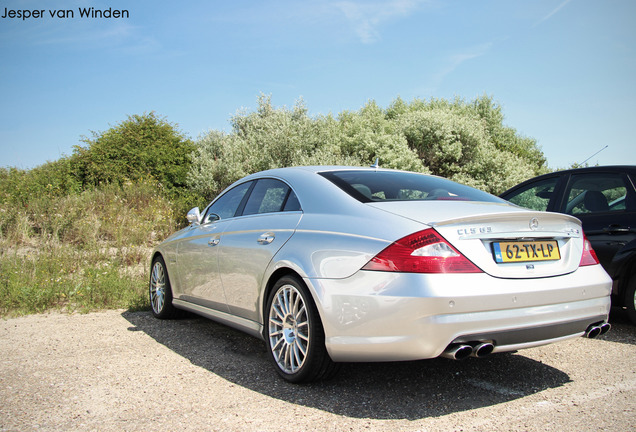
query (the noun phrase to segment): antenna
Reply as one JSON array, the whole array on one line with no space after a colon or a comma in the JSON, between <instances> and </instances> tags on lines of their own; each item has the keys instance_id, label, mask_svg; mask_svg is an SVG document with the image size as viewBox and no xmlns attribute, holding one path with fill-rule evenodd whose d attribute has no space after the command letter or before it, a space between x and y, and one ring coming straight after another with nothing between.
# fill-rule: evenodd
<instances>
[{"instance_id":1,"label":"antenna","mask_svg":"<svg viewBox=\"0 0 636 432\"><path fill-rule=\"evenodd\" d=\"M608 148L609 145L607 145L595 153L591 156L589 157L580 164L579 165L579 166L583 166L583 164L596 155L605 149Z\"/></svg>"},{"instance_id":2,"label":"antenna","mask_svg":"<svg viewBox=\"0 0 636 432\"><path fill-rule=\"evenodd\" d=\"M379 168L379 158L376 158L375 163L369 167L377 169Z\"/></svg>"}]
</instances>

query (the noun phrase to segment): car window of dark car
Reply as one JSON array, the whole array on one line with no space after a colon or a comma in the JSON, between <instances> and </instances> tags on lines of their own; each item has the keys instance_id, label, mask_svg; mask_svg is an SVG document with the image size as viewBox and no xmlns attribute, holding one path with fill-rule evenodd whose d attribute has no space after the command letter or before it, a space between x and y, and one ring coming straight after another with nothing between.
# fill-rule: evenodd
<instances>
[{"instance_id":1,"label":"car window of dark car","mask_svg":"<svg viewBox=\"0 0 636 432\"><path fill-rule=\"evenodd\" d=\"M504 202L501 199L482 191L439 177L421 174L395 171L332 171L319 173L356 199L363 202L403 201L422 200L447 200L493 202Z\"/></svg>"},{"instance_id":2,"label":"car window of dark car","mask_svg":"<svg viewBox=\"0 0 636 432\"><path fill-rule=\"evenodd\" d=\"M528 185L504 196L505 199L515 204L525 208L541 211L546 211L551 198L553 197L554 191L558 181L559 177L552 177Z\"/></svg>"},{"instance_id":3,"label":"car window of dark car","mask_svg":"<svg viewBox=\"0 0 636 432\"><path fill-rule=\"evenodd\" d=\"M253 182L247 182L236 186L228 191L220 197L207 209L206 214L203 219L203 224L211 222L215 219L214 215L218 215L222 219L229 218L235 216L237 210L246 193Z\"/></svg>"},{"instance_id":4,"label":"car window of dark car","mask_svg":"<svg viewBox=\"0 0 636 432\"><path fill-rule=\"evenodd\" d=\"M269 213L273 212L299 210L299 204L297 199L290 187L281 181L273 179L260 179L254 187L248 199L242 214L245 215Z\"/></svg>"},{"instance_id":5,"label":"car window of dark car","mask_svg":"<svg viewBox=\"0 0 636 432\"><path fill-rule=\"evenodd\" d=\"M623 211L626 209L627 195L630 191L623 175L619 173L590 173L573 175L566 190L566 194L567 200L564 212L572 215L619 211Z\"/></svg>"}]
</instances>

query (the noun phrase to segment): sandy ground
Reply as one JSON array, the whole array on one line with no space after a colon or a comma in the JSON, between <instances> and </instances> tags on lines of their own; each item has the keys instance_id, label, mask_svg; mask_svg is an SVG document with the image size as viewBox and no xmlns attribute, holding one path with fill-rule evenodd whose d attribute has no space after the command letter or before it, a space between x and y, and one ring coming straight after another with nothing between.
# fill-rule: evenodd
<instances>
[{"instance_id":1,"label":"sandy ground","mask_svg":"<svg viewBox=\"0 0 636 432\"><path fill-rule=\"evenodd\" d=\"M595 340L579 338L554 345L459 362L443 359L403 363L345 364L336 379L309 385L291 385L278 378L267 358L263 343L229 328L197 317L165 322L156 320L147 312L110 311L83 315L45 314L0 321L0 431L56 430L105 431L434 431L636 431L636 326L627 323L623 316L613 317L613 331Z\"/></svg>"}]
</instances>

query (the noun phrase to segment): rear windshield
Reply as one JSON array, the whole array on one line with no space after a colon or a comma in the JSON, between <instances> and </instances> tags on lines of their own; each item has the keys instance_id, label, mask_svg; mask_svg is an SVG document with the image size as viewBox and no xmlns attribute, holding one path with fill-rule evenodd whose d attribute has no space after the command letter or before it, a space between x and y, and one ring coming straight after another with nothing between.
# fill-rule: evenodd
<instances>
[{"instance_id":1,"label":"rear windshield","mask_svg":"<svg viewBox=\"0 0 636 432\"><path fill-rule=\"evenodd\" d=\"M333 171L319 173L332 182L354 198L362 202L408 201L415 200L431 200L497 202L504 202L503 200L487 193L443 178L421 174L397 171Z\"/></svg>"}]
</instances>

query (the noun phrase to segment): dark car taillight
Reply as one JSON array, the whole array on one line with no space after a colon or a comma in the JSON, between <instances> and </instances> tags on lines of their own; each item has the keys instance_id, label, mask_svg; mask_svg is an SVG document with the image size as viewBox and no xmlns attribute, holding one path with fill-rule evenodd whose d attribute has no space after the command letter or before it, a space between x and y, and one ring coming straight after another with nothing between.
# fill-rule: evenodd
<instances>
[{"instance_id":1,"label":"dark car taillight","mask_svg":"<svg viewBox=\"0 0 636 432\"><path fill-rule=\"evenodd\" d=\"M398 240L387 247L367 263L363 268L365 270L418 273L476 273L483 272L457 250L433 229L428 229L410 235Z\"/></svg>"},{"instance_id":2,"label":"dark car taillight","mask_svg":"<svg viewBox=\"0 0 636 432\"><path fill-rule=\"evenodd\" d=\"M583 252L579 266L586 266L598 264L600 263L596 254L592 247L590 242L584 234L583 237L583 241L584 243Z\"/></svg>"}]
</instances>

